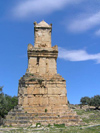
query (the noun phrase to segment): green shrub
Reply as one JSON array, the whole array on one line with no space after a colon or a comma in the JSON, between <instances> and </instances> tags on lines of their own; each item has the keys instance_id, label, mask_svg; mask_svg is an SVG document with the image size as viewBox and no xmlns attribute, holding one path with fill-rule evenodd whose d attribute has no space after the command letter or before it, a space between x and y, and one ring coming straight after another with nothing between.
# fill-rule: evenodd
<instances>
[{"instance_id":1,"label":"green shrub","mask_svg":"<svg viewBox=\"0 0 100 133\"><path fill-rule=\"evenodd\" d=\"M60 128L65 127L65 124L54 124L55 127Z\"/></svg>"},{"instance_id":2,"label":"green shrub","mask_svg":"<svg viewBox=\"0 0 100 133\"><path fill-rule=\"evenodd\" d=\"M41 85L43 80L42 79L38 79L38 83Z\"/></svg>"},{"instance_id":3,"label":"green shrub","mask_svg":"<svg viewBox=\"0 0 100 133\"><path fill-rule=\"evenodd\" d=\"M41 126L41 123L36 123L36 127Z\"/></svg>"},{"instance_id":4,"label":"green shrub","mask_svg":"<svg viewBox=\"0 0 100 133\"><path fill-rule=\"evenodd\" d=\"M48 128L49 127L52 125L48 124Z\"/></svg>"},{"instance_id":5,"label":"green shrub","mask_svg":"<svg viewBox=\"0 0 100 133\"><path fill-rule=\"evenodd\" d=\"M88 97L82 97L80 101L82 105L86 105L95 106L97 110L99 108L100 104L100 95L95 95L95 96L90 98Z\"/></svg>"},{"instance_id":6,"label":"green shrub","mask_svg":"<svg viewBox=\"0 0 100 133\"><path fill-rule=\"evenodd\" d=\"M32 78L28 81L36 81L36 79L34 78Z\"/></svg>"},{"instance_id":7,"label":"green shrub","mask_svg":"<svg viewBox=\"0 0 100 133\"><path fill-rule=\"evenodd\" d=\"M45 109L45 112L47 112L47 109Z\"/></svg>"},{"instance_id":8,"label":"green shrub","mask_svg":"<svg viewBox=\"0 0 100 133\"><path fill-rule=\"evenodd\" d=\"M90 103L90 98L85 96L86 97L82 97L80 101L81 104L84 105L89 105Z\"/></svg>"},{"instance_id":9,"label":"green shrub","mask_svg":"<svg viewBox=\"0 0 100 133\"><path fill-rule=\"evenodd\" d=\"M18 97L14 96L12 97L8 95L3 93L1 89L0 98L0 116L3 117L6 115L7 115L7 114L10 110L14 108L14 106L17 106L18 102Z\"/></svg>"}]
</instances>

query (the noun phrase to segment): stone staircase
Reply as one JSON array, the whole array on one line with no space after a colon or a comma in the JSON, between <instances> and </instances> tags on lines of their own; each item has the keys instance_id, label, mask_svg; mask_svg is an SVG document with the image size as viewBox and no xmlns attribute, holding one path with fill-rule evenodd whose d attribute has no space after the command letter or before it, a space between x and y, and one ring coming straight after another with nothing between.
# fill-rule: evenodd
<instances>
[{"instance_id":1,"label":"stone staircase","mask_svg":"<svg viewBox=\"0 0 100 133\"><path fill-rule=\"evenodd\" d=\"M17 106L9 112L7 116L5 116L5 118L6 120L4 125L7 126L22 127L26 127L27 125L27 127L34 124L35 126L37 123L41 123L41 125L46 125L51 124L49 125L60 124L65 124L67 126L74 125L78 125L80 122L79 116L75 115L77 114L71 110L67 110L66 112L59 115L60 114L54 113L50 113L46 112L42 113L29 113L24 111L23 107L19 106Z\"/></svg>"}]
</instances>

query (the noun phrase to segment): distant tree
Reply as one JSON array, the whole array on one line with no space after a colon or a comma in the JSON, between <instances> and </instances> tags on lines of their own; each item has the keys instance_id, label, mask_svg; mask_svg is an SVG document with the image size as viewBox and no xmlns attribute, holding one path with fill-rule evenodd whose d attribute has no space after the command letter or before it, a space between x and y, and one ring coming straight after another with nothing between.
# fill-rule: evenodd
<instances>
[{"instance_id":1,"label":"distant tree","mask_svg":"<svg viewBox=\"0 0 100 133\"><path fill-rule=\"evenodd\" d=\"M0 87L0 116L3 117L13 108L14 108L14 105L15 107L18 103L18 98L15 96L11 97L11 96L5 94L5 96L3 92L2 93L2 88L4 87Z\"/></svg>"},{"instance_id":2,"label":"distant tree","mask_svg":"<svg viewBox=\"0 0 100 133\"><path fill-rule=\"evenodd\" d=\"M2 92L2 90L3 86L0 86L0 92Z\"/></svg>"},{"instance_id":3,"label":"distant tree","mask_svg":"<svg viewBox=\"0 0 100 133\"><path fill-rule=\"evenodd\" d=\"M14 109L14 105L15 107L18 103L18 98L16 96L12 97L6 94L5 97L7 104L8 105L10 106L5 109L8 111L10 111L13 107Z\"/></svg>"},{"instance_id":4,"label":"distant tree","mask_svg":"<svg viewBox=\"0 0 100 133\"><path fill-rule=\"evenodd\" d=\"M95 106L97 110L99 108L100 104L100 95L95 95L95 96L91 98L90 103L91 106Z\"/></svg>"},{"instance_id":5,"label":"distant tree","mask_svg":"<svg viewBox=\"0 0 100 133\"><path fill-rule=\"evenodd\" d=\"M70 104L69 100L68 99L68 104Z\"/></svg>"},{"instance_id":6,"label":"distant tree","mask_svg":"<svg viewBox=\"0 0 100 133\"><path fill-rule=\"evenodd\" d=\"M3 87L0 87L0 93L1 91L0 96L0 116L4 117L3 116L5 115L2 115L6 113L5 107L6 103L6 102L4 94L2 91Z\"/></svg>"},{"instance_id":7,"label":"distant tree","mask_svg":"<svg viewBox=\"0 0 100 133\"><path fill-rule=\"evenodd\" d=\"M90 103L90 98L88 97L83 97L80 99L80 103L83 105L89 105Z\"/></svg>"},{"instance_id":8,"label":"distant tree","mask_svg":"<svg viewBox=\"0 0 100 133\"><path fill-rule=\"evenodd\" d=\"M97 110L99 108L100 104L100 95L95 95L95 96L90 98L88 97L82 97L80 100L81 105L86 105L95 106Z\"/></svg>"}]
</instances>

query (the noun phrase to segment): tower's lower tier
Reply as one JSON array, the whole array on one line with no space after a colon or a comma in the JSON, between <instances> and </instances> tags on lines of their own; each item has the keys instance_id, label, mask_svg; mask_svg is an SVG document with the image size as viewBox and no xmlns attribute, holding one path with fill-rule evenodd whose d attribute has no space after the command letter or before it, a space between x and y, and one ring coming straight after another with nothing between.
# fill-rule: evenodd
<instances>
[{"instance_id":1,"label":"tower's lower tier","mask_svg":"<svg viewBox=\"0 0 100 133\"><path fill-rule=\"evenodd\" d=\"M7 126L11 126L9 125L16 127L24 127L32 125L37 125L37 123L40 123L42 125L48 125L61 124L65 124L66 126L79 125L80 123L79 115L78 117L76 114L76 113L69 109L67 109L67 111L62 110L62 112L56 113L57 112L53 113L55 112L51 113L48 113L47 111L39 113L35 112L31 112L29 113L25 111L23 111L25 110L21 108L23 107L18 106L16 107L12 110L10 111L6 117L5 125Z\"/></svg>"},{"instance_id":2,"label":"tower's lower tier","mask_svg":"<svg viewBox=\"0 0 100 133\"><path fill-rule=\"evenodd\" d=\"M68 109L67 95L66 88L66 82L61 76L57 74L52 76L53 75L46 75L42 76L30 74L25 74L19 81L18 100L18 106L11 110L6 117L5 125L20 126L28 126L32 124L40 123L43 125L54 124L76 125L80 123L80 119L79 118L74 111L73 113L72 110Z\"/></svg>"}]
</instances>

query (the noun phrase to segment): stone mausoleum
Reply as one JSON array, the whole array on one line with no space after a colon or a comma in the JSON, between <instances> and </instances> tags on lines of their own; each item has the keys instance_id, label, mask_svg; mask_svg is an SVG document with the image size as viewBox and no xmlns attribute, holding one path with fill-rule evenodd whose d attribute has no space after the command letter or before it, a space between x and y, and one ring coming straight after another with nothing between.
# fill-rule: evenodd
<instances>
[{"instance_id":1,"label":"stone mausoleum","mask_svg":"<svg viewBox=\"0 0 100 133\"><path fill-rule=\"evenodd\" d=\"M15 108L10 111L6 117L5 125L20 126L27 126L32 125L38 123L45 125L51 124L51 125L55 123L58 124L72 125L76 125L80 123L80 120L76 113L69 109L68 106L67 96L66 87L66 82L64 78L58 74L57 73L57 66L56 62L58 54L58 46L56 45L52 47L51 44L51 40L52 24L48 24L44 21L42 21L39 23L34 22L34 46L31 44L28 45L27 53L28 55L28 67L26 72L24 76L19 80L18 97L18 104Z\"/></svg>"}]
</instances>

